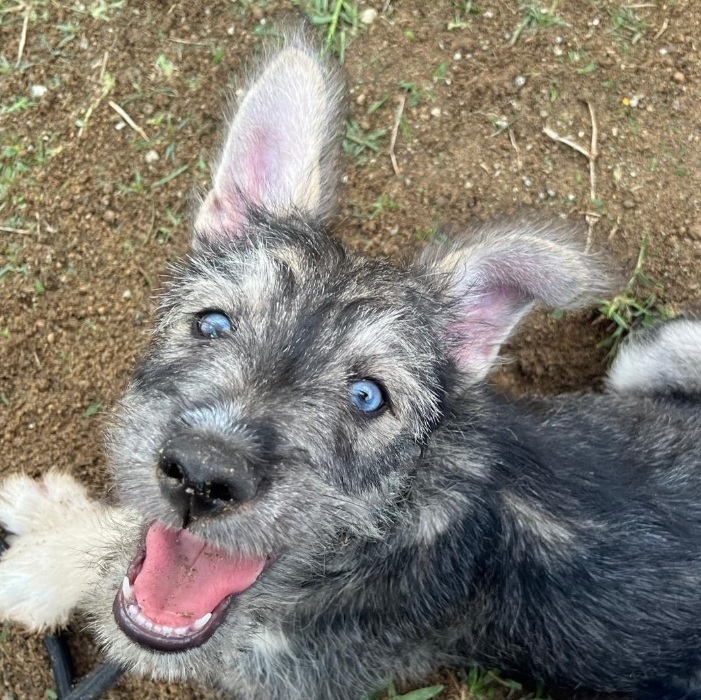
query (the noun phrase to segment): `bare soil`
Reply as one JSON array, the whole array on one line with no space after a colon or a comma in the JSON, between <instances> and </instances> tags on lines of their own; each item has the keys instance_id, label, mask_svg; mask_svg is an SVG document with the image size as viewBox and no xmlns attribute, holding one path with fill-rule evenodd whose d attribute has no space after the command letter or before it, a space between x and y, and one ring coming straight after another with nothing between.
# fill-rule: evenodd
<instances>
[{"instance_id":1,"label":"bare soil","mask_svg":"<svg viewBox=\"0 0 701 700\"><path fill-rule=\"evenodd\" d=\"M0 413L0 476L22 469L36 476L53 467L68 470L102 496L107 488L101 440L104 412L115 401L148 337L153 296L167 262L186 251L193 189L207 184L207 161L216 150L231 73L238 71L277 17L302 11L291 2L146 0L0 0ZM379 11L373 22L349 36L345 61L357 138L373 144L362 153L348 156L337 233L354 248L397 258L413 254L439 223L457 226L525 208L582 223L594 249L605 250L627 280L645 235L650 241L645 268L663 302L678 310L698 300L701 281L700 145L701 117L700 3L690 0L628 4L599 0L563 1L553 12L562 25L541 19L513 35L528 13L517 0L476 0L467 14L463 2L407 0L362 3ZM560 318L546 312L535 314L508 350L513 359L494 379L505 391L550 393L596 386L605 368L605 351L597 346L608 331L593 312ZM5 700L50 697L53 684L39 638L8 627L0 638L0 670ZM146 700L216 698L211 691L126 678L107 697ZM584 155L542 133L545 126L589 149L592 127L587 102L593 107L598 133L595 202L590 201L590 168ZM444 698L526 697L526 693L497 685L486 695L471 695L460 674L448 673ZM99 654L77 622L71 632L81 672L87 672ZM399 173L390 161L390 137L401 100L405 103L394 150ZM128 125L112 104L122 108L134 121ZM564 700L576 695L549 691Z\"/></svg>"}]
</instances>

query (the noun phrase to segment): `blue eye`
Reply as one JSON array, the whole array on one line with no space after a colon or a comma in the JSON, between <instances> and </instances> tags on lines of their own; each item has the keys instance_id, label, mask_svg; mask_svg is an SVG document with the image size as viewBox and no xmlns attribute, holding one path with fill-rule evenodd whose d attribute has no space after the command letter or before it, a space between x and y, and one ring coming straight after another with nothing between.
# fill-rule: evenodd
<instances>
[{"instance_id":1,"label":"blue eye","mask_svg":"<svg viewBox=\"0 0 701 700\"><path fill-rule=\"evenodd\" d=\"M207 339L217 339L231 331L233 326L231 321L227 315L220 311L213 310L202 312L196 315L194 327L196 334Z\"/></svg>"},{"instance_id":2,"label":"blue eye","mask_svg":"<svg viewBox=\"0 0 701 700\"><path fill-rule=\"evenodd\" d=\"M351 400L356 407L361 411L365 413L375 413L385 405L385 395L384 391L380 385L374 381L369 379L364 379L351 382L349 389Z\"/></svg>"}]
</instances>

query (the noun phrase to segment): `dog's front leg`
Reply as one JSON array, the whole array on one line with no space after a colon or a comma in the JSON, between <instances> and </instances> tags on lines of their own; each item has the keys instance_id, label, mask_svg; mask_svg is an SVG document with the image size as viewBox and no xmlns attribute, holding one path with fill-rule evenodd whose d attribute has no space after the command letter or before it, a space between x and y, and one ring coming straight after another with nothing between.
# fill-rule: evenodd
<instances>
[{"instance_id":1,"label":"dog's front leg","mask_svg":"<svg viewBox=\"0 0 701 700\"><path fill-rule=\"evenodd\" d=\"M140 526L133 512L108 506L90 499L84 487L71 476L51 471L38 481L21 474L10 476L0 486L0 525L6 531L9 547L0 560L0 621L17 622L34 631L47 631L66 624L70 615L100 577L100 559L118 545L125 532L137 531Z\"/></svg>"}]
</instances>

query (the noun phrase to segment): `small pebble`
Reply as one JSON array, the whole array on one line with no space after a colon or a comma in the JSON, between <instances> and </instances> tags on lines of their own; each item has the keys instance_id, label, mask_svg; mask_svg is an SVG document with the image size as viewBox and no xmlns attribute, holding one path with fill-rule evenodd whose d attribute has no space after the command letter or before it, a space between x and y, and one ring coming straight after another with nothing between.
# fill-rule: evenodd
<instances>
[{"instance_id":1,"label":"small pebble","mask_svg":"<svg viewBox=\"0 0 701 700\"><path fill-rule=\"evenodd\" d=\"M515 77L514 81L515 87L520 88L524 86L526 82L526 78L520 75Z\"/></svg>"},{"instance_id":2,"label":"small pebble","mask_svg":"<svg viewBox=\"0 0 701 700\"><path fill-rule=\"evenodd\" d=\"M144 159L147 164L151 164L159 160L159 155L157 151L152 149L145 154Z\"/></svg>"},{"instance_id":3,"label":"small pebble","mask_svg":"<svg viewBox=\"0 0 701 700\"><path fill-rule=\"evenodd\" d=\"M377 19L378 13L374 8L369 8L364 10L360 14L360 20L363 24L367 25L371 25Z\"/></svg>"},{"instance_id":4,"label":"small pebble","mask_svg":"<svg viewBox=\"0 0 701 700\"><path fill-rule=\"evenodd\" d=\"M48 91L47 87L43 85L32 85L30 89L30 95L32 99L40 99L45 96Z\"/></svg>"},{"instance_id":5,"label":"small pebble","mask_svg":"<svg viewBox=\"0 0 701 700\"><path fill-rule=\"evenodd\" d=\"M683 83L685 80L685 74L680 71L676 71L673 76L673 80L678 83Z\"/></svg>"},{"instance_id":6,"label":"small pebble","mask_svg":"<svg viewBox=\"0 0 701 700\"><path fill-rule=\"evenodd\" d=\"M437 118L441 116L441 110L439 107L435 107L430 110L431 117L432 116Z\"/></svg>"},{"instance_id":7,"label":"small pebble","mask_svg":"<svg viewBox=\"0 0 701 700\"><path fill-rule=\"evenodd\" d=\"M122 297L123 300L128 300L132 298L132 294L131 290L127 289L123 292Z\"/></svg>"}]
</instances>

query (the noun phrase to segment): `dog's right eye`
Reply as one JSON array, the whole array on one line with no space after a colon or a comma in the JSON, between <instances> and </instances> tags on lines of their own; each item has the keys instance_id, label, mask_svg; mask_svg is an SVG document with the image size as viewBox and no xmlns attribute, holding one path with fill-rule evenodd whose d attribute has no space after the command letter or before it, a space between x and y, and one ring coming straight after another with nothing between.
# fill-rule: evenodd
<instances>
[{"instance_id":1,"label":"dog's right eye","mask_svg":"<svg viewBox=\"0 0 701 700\"><path fill-rule=\"evenodd\" d=\"M217 310L208 310L196 314L193 325L193 330L194 334L200 337L210 339L217 339L221 337L232 330L233 326L232 322L224 312Z\"/></svg>"}]
</instances>

